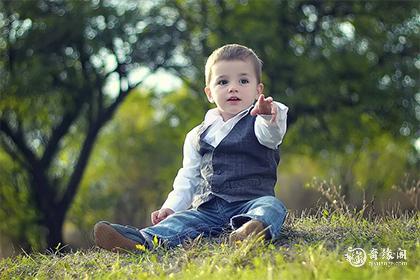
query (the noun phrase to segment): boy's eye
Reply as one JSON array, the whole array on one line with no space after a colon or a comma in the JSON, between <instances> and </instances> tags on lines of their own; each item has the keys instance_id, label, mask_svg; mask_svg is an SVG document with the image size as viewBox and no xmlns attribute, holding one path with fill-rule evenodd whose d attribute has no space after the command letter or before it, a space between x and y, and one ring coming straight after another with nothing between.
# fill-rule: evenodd
<instances>
[{"instance_id":1,"label":"boy's eye","mask_svg":"<svg viewBox=\"0 0 420 280\"><path fill-rule=\"evenodd\" d=\"M223 79L216 82L218 83L216 84L221 85L225 85L229 82L228 81Z\"/></svg>"},{"instance_id":2,"label":"boy's eye","mask_svg":"<svg viewBox=\"0 0 420 280\"><path fill-rule=\"evenodd\" d=\"M240 83L242 84L246 84L250 82L249 81L248 79L240 79Z\"/></svg>"}]
</instances>

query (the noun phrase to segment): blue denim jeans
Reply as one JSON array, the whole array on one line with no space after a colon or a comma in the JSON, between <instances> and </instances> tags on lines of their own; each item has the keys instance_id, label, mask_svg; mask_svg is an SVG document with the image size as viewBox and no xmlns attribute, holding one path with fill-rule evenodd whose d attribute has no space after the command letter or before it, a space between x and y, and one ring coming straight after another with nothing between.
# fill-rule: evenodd
<instances>
[{"instance_id":1,"label":"blue denim jeans","mask_svg":"<svg viewBox=\"0 0 420 280\"><path fill-rule=\"evenodd\" d=\"M210 200L197 208L176 212L157 224L143 229L138 229L134 227L115 224L111 224L118 232L126 237L149 247L153 247L153 238L156 236L158 240L167 246L172 247L180 244L187 239L193 239L200 235L207 237L214 237L219 235L226 230L231 229L235 230L251 219L261 221L266 227L272 240L278 238L282 226L284 222L287 211L283 203L273 196L266 196L248 201L228 202L218 197L214 197Z\"/></svg>"}]
</instances>

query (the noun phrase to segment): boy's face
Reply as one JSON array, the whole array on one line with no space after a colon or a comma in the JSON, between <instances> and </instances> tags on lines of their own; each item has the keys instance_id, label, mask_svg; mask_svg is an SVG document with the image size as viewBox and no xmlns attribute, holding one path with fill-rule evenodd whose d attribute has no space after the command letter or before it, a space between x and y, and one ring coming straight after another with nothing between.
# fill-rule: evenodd
<instances>
[{"instance_id":1,"label":"boy's face","mask_svg":"<svg viewBox=\"0 0 420 280\"><path fill-rule=\"evenodd\" d=\"M240 60L222 60L215 63L212 67L211 79L209 85L205 87L205 92L209 101L216 104L219 111L222 116L224 121L226 121L247 108L254 102L263 91L263 83L257 83L257 79L252 62L249 60L244 61Z\"/></svg>"}]
</instances>

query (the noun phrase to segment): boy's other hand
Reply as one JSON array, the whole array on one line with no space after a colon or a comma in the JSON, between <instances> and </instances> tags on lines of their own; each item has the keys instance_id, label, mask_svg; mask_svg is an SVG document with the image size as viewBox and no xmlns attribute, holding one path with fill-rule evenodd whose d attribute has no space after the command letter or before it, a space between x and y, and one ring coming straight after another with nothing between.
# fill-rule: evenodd
<instances>
[{"instance_id":1,"label":"boy's other hand","mask_svg":"<svg viewBox=\"0 0 420 280\"><path fill-rule=\"evenodd\" d=\"M256 102L254 107L251 111L251 115L253 116L258 115L272 115L270 122L274 122L276 118L277 114L277 107L273 102L273 98L271 97L264 98L264 94L261 94Z\"/></svg>"},{"instance_id":2,"label":"boy's other hand","mask_svg":"<svg viewBox=\"0 0 420 280\"><path fill-rule=\"evenodd\" d=\"M171 209L167 208L162 208L162 209L152 212L151 217L152 224L155 225L157 224L168 217L168 216L173 214L175 212Z\"/></svg>"}]
</instances>

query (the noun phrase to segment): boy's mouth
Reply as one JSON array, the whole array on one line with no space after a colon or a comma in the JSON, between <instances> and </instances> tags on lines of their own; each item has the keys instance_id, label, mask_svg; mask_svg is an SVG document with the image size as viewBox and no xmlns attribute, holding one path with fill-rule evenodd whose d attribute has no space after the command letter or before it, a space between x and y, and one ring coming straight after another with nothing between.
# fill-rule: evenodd
<instances>
[{"instance_id":1,"label":"boy's mouth","mask_svg":"<svg viewBox=\"0 0 420 280\"><path fill-rule=\"evenodd\" d=\"M240 101L241 99L235 96L231 96L233 97L230 97L226 100L229 101Z\"/></svg>"}]
</instances>

